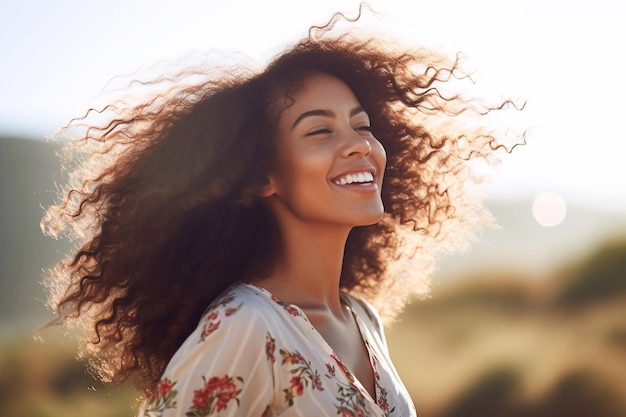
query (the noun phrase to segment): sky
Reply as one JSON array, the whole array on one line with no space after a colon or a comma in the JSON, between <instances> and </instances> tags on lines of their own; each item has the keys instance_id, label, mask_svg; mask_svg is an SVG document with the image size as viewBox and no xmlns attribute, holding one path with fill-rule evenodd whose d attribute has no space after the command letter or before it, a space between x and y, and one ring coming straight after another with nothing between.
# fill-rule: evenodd
<instances>
[{"instance_id":1,"label":"sky","mask_svg":"<svg viewBox=\"0 0 626 417\"><path fill-rule=\"evenodd\" d=\"M547 193L558 194L566 204L581 204L600 209L626 213L626 163L624 156L625 131L622 122L626 113L626 78L622 67L626 59L624 15L618 2L610 0L575 0L568 2L553 0L452 0L444 1L402 0L370 0L370 4L377 13L376 24L408 44L420 44L452 55L462 50L468 66L474 70L478 89L497 99L511 97L527 101L526 109L515 117L515 126L529 126L528 144L503 158L486 193L491 197L514 199ZM43 138L95 103L109 80L121 74L129 74L163 60L174 61L183 56L212 49L238 51L262 63L306 34L310 25L325 23L335 10L354 15L359 3L355 0L320 0L305 2L290 0L161 0L54 0L1 0L0 5L0 133Z\"/></svg>"}]
</instances>

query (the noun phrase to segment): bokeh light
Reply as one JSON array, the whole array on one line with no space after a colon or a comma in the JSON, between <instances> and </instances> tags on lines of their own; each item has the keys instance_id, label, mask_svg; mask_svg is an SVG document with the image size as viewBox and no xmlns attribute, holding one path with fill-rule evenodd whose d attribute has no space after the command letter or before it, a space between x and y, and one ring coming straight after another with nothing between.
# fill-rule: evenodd
<instances>
[{"instance_id":1,"label":"bokeh light","mask_svg":"<svg viewBox=\"0 0 626 417\"><path fill-rule=\"evenodd\" d=\"M551 227L556 226L563 222L567 214L567 206L565 200L558 194L551 192L545 192L535 196L532 206L532 212L534 217L539 224L545 227Z\"/></svg>"}]
</instances>

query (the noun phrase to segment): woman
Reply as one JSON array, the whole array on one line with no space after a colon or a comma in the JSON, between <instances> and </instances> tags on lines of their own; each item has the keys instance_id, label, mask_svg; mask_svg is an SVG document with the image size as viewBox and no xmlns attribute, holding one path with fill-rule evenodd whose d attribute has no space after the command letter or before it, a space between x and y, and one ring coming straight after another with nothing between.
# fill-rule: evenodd
<instances>
[{"instance_id":1,"label":"woman","mask_svg":"<svg viewBox=\"0 0 626 417\"><path fill-rule=\"evenodd\" d=\"M132 105L120 101L81 119L88 128L75 143L84 158L60 204L50 208L43 222L54 236L68 226L85 239L77 252L52 273L53 303L61 319L72 318L84 325L86 347L91 349L93 367L104 380L121 382L133 374L148 396L139 414L143 416L323 416L415 416L412 403L389 358L379 314L392 318L430 274L435 252L460 244L487 217L464 185L474 178L468 162L490 157L501 144L493 136L459 121L458 114L486 114L495 108L464 100L460 95L443 96L439 90L448 80L462 76L457 62L424 50L395 50L381 39L361 39L333 31L331 23L278 56L266 69L254 73L236 66L217 74L203 68L182 72L170 86Z\"/></svg>"}]
</instances>

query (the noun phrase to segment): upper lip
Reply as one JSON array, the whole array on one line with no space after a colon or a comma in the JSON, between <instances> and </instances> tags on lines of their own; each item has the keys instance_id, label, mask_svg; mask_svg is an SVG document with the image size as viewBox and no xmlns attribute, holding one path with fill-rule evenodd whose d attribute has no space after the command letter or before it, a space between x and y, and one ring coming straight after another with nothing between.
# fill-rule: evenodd
<instances>
[{"instance_id":1,"label":"upper lip","mask_svg":"<svg viewBox=\"0 0 626 417\"><path fill-rule=\"evenodd\" d=\"M367 172L371 173L374 178L375 182L377 171L375 167L368 165L363 165L361 166L351 167L350 169L343 171L337 175L333 176L331 180L334 184L338 180L346 176L351 174L355 174Z\"/></svg>"}]
</instances>

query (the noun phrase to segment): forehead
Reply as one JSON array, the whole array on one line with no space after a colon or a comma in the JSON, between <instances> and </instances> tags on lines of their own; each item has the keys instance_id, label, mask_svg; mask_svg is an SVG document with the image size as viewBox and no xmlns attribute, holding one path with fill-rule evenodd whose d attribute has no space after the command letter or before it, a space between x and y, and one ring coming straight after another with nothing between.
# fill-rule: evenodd
<instances>
[{"instance_id":1,"label":"forehead","mask_svg":"<svg viewBox=\"0 0 626 417\"><path fill-rule=\"evenodd\" d=\"M341 110L345 108L350 110L360 105L360 104L353 91L349 88L347 84L340 79L332 75L324 73L315 73L305 77L286 92L279 99L281 111L280 119L287 117L298 117L299 112L317 109L333 109Z\"/></svg>"}]
</instances>

